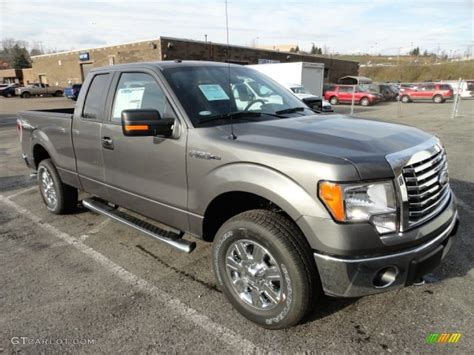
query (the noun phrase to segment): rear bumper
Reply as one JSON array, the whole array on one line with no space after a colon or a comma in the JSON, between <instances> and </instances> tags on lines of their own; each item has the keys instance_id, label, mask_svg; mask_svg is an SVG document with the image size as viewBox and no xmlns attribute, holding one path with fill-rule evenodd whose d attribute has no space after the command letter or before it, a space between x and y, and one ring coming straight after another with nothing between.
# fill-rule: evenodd
<instances>
[{"instance_id":1,"label":"rear bumper","mask_svg":"<svg viewBox=\"0 0 474 355\"><path fill-rule=\"evenodd\" d=\"M352 259L335 257L318 253L314 253L324 291L328 295L340 297L357 297L382 292L409 285L422 276L430 272L441 263L451 246L452 238L456 233L459 222L457 211L448 225L428 242L414 248L403 251L377 257ZM383 275L386 270L387 274Z\"/></svg>"}]
</instances>

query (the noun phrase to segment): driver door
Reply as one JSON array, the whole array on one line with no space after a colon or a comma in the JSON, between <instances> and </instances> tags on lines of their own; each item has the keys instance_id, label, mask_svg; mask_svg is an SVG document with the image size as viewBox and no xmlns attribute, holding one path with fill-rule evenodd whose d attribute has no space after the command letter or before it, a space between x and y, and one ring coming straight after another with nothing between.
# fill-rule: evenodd
<instances>
[{"instance_id":1,"label":"driver door","mask_svg":"<svg viewBox=\"0 0 474 355\"><path fill-rule=\"evenodd\" d=\"M164 91L159 83L159 79L154 72L124 72L117 73L115 79L116 87L108 121L104 122L101 134L103 143L102 149L105 172L105 179L108 191L108 199L112 202L173 227L183 230L188 230L188 220L186 212L187 202L186 147L186 130L181 128L181 133L177 138L149 137L127 137L122 133L121 112L126 109L155 109L159 112L162 119L174 118L179 126L179 121Z\"/></svg>"}]
</instances>

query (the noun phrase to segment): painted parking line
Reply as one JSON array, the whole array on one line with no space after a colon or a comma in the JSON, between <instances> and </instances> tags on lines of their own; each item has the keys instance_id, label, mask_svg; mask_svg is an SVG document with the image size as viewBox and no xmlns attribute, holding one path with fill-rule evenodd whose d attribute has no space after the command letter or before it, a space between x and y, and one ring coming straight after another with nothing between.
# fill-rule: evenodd
<instances>
[{"instance_id":1,"label":"painted parking line","mask_svg":"<svg viewBox=\"0 0 474 355\"><path fill-rule=\"evenodd\" d=\"M213 321L208 317L187 306L180 300L171 296L150 283L119 266L102 254L91 248L76 238L43 221L39 217L12 201L7 197L0 195L0 203L4 204L31 221L47 232L67 243L94 260L107 270L137 290L153 295L168 308L181 316L186 320L193 323L208 333L220 340L233 347L240 352L256 352L261 353L263 351L250 341L242 337L233 331Z\"/></svg>"},{"instance_id":2,"label":"painted parking line","mask_svg":"<svg viewBox=\"0 0 474 355\"><path fill-rule=\"evenodd\" d=\"M36 186L32 186L32 187L24 189L21 190L6 197L6 198L11 199L34 190L36 190L39 188Z\"/></svg>"}]
</instances>

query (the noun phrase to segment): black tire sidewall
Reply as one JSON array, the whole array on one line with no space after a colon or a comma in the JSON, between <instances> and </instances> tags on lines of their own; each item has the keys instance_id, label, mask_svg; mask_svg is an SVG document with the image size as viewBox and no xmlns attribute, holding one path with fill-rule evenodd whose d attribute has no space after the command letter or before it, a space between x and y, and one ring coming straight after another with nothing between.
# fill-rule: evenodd
<instances>
[{"instance_id":1,"label":"black tire sidewall","mask_svg":"<svg viewBox=\"0 0 474 355\"><path fill-rule=\"evenodd\" d=\"M41 170L46 169L49 173L53 181L55 192L56 190L57 201L56 205L54 209L49 206L42 192L40 191L41 196L48 210L55 214L59 214L63 212L64 208L64 193L63 184L56 169L54 165L50 159L42 160L38 166L38 184L41 191Z\"/></svg>"},{"instance_id":2,"label":"black tire sidewall","mask_svg":"<svg viewBox=\"0 0 474 355\"><path fill-rule=\"evenodd\" d=\"M294 262L286 250L285 246L273 237L272 233L265 228L253 222L240 220L227 222L217 232L213 250L213 262L216 278L219 286L233 306L248 319L267 328L279 329L296 323L301 318L297 309L295 313L295 308L300 307L303 295L301 290L307 286L293 264ZM263 311L256 309L240 300L233 289L226 271L225 261L227 250L232 243L240 239L249 239L255 241L264 247L272 254L280 269L282 276L282 286L286 293L286 297L284 301L271 310ZM232 232L239 229L247 229L249 234L243 237L239 234Z\"/></svg>"}]
</instances>

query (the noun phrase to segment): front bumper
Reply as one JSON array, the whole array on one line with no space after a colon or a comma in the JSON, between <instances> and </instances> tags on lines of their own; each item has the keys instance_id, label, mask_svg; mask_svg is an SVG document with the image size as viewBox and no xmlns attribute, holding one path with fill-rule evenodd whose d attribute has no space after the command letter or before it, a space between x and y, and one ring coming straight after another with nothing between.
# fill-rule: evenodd
<instances>
[{"instance_id":1,"label":"front bumper","mask_svg":"<svg viewBox=\"0 0 474 355\"><path fill-rule=\"evenodd\" d=\"M328 295L342 297L357 297L382 292L396 288L410 285L417 279L430 272L441 263L451 246L452 238L456 233L459 221L457 211L447 226L439 234L422 245L403 251L381 256L366 258L340 258L318 253L314 253L324 292ZM390 270L390 277L385 278L380 283L380 276L385 270Z\"/></svg>"}]
</instances>

